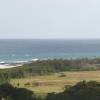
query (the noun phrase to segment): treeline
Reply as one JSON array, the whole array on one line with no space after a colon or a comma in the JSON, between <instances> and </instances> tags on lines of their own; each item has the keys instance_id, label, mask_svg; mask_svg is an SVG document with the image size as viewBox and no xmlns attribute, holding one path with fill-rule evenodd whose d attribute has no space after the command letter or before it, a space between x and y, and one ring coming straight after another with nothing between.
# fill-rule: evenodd
<instances>
[{"instance_id":1,"label":"treeline","mask_svg":"<svg viewBox=\"0 0 100 100\"><path fill-rule=\"evenodd\" d=\"M52 93L46 94L48 95L44 98L37 97L33 92L23 88L18 88L11 86L13 85L8 84L4 84L0 85L0 100L100 100L100 83L95 81L85 82L87 81L84 81L80 82L73 86L69 87L66 86L65 90L61 93Z\"/></svg>"},{"instance_id":2,"label":"treeline","mask_svg":"<svg viewBox=\"0 0 100 100\"><path fill-rule=\"evenodd\" d=\"M16 68L6 69L0 70L0 79L3 80L3 79L6 80L12 78L20 78L36 75L44 75L58 72L69 71L78 71L91 70L95 70L100 69L100 58L91 59L85 58L83 59L65 59L67 60L61 59L45 60L39 60L35 62L32 62Z\"/></svg>"}]
</instances>

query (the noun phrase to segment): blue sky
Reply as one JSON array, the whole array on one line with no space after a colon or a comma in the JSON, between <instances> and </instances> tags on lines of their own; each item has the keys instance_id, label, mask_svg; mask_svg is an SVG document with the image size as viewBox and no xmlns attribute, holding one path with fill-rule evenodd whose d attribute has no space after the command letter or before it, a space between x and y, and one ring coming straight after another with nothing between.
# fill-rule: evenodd
<instances>
[{"instance_id":1,"label":"blue sky","mask_svg":"<svg viewBox=\"0 0 100 100\"><path fill-rule=\"evenodd\" d=\"M0 0L0 38L100 38L100 0Z\"/></svg>"}]
</instances>

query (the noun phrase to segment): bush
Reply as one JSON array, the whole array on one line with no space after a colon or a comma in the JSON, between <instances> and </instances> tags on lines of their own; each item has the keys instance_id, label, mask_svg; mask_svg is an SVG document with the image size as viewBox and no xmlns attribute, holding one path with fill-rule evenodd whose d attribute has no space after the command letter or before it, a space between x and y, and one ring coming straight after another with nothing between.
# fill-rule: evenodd
<instances>
[{"instance_id":1,"label":"bush","mask_svg":"<svg viewBox=\"0 0 100 100\"><path fill-rule=\"evenodd\" d=\"M84 81L77 83L76 85L69 88L66 88L64 92L58 94L52 93L48 94L47 99L45 100L100 100L100 83L93 81L88 82Z\"/></svg>"},{"instance_id":2,"label":"bush","mask_svg":"<svg viewBox=\"0 0 100 100\"><path fill-rule=\"evenodd\" d=\"M23 88L18 88L14 87L11 85L7 83L0 85L0 100L2 100L3 97L4 99L5 100L37 100L37 99L33 93L33 92Z\"/></svg>"}]
</instances>

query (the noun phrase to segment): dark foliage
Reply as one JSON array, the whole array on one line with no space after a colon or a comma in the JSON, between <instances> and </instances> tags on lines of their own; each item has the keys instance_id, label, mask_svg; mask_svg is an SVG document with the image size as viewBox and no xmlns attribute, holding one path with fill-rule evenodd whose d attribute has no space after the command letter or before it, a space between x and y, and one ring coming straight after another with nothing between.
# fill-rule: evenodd
<instances>
[{"instance_id":1,"label":"dark foliage","mask_svg":"<svg viewBox=\"0 0 100 100\"><path fill-rule=\"evenodd\" d=\"M84 82L80 82L74 86L71 87L64 90L66 91L63 92L58 94L52 93L48 94L47 99L45 100L100 100L100 83L93 81L89 82L83 81Z\"/></svg>"},{"instance_id":2,"label":"dark foliage","mask_svg":"<svg viewBox=\"0 0 100 100\"><path fill-rule=\"evenodd\" d=\"M80 82L73 86L65 88L64 92L60 93L49 93L46 98L42 99L40 98L36 98L36 97L33 93L33 92L23 88L18 88L14 87L11 85L7 83L5 84L0 85L0 100L2 100L2 97L5 100L100 100L100 84L99 82L91 81L89 82L84 81Z\"/></svg>"},{"instance_id":3,"label":"dark foliage","mask_svg":"<svg viewBox=\"0 0 100 100\"><path fill-rule=\"evenodd\" d=\"M3 100L37 100L34 94L33 93L33 92L23 88L18 88L14 87L11 85L7 83L0 85L0 100L3 98L5 99Z\"/></svg>"}]
</instances>

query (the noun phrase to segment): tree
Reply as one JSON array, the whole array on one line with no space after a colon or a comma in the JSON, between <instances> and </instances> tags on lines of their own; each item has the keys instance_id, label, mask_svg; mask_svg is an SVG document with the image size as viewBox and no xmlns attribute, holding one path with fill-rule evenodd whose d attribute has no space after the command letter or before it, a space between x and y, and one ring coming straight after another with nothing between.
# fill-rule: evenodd
<instances>
[{"instance_id":1,"label":"tree","mask_svg":"<svg viewBox=\"0 0 100 100\"><path fill-rule=\"evenodd\" d=\"M100 83L94 81L86 82L87 81L83 81L76 84L76 85L69 88L66 88L64 92L56 94L55 93L51 94L48 94L47 99L48 100L100 100Z\"/></svg>"},{"instance_id":2,"label":"tree","mask_svg":"<svg viewBox=\"0 0 100 100\"><path fill-rule=\"evenodd\" d=\"M37 100L37 99L33 93L33 92L23 88L18 88L14 87L8 83L6 83L1 85L0 86L0 99L2 100L3 97L4 99L5 100Z\"/></svg>"}]
</instances>

